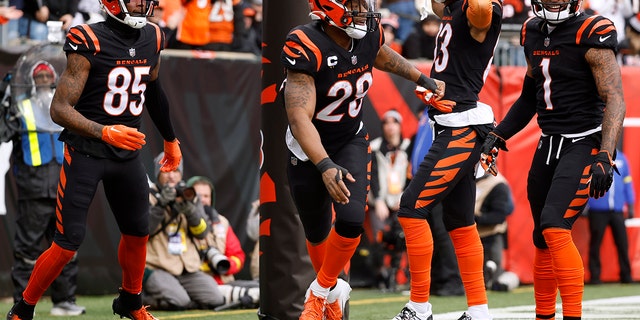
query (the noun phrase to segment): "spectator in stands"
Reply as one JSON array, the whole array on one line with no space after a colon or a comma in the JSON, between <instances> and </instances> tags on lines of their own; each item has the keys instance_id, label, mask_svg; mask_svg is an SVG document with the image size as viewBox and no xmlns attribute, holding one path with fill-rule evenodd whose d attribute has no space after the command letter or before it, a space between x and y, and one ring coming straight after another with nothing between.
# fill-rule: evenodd
<instances>
[{"instance_id":1,"label":"spectator in stands","mask_svg":"<svg viewBox=\"0 0 640 320\"><path fill-rule=\"evenodd\" d=\"M625 155L618 149L615 164L620 174L614 174L613 184L605 196L597 199L589 198L588 205L588 212L590 235L589 258L590 284L601 284L601 269L600 250L605 232L606 228L610 226L617 252L619 268L620 272L619 276L622 283L630 283L632 282L628 240L624 214L625 206L627 210L627 218L633 218L634 214L635 195L632 178L628 161Z\"/></svg>"},{"instance_id":2,"label":"spectator in stands","mask_svg":"<svg viewBox=\"0 0 640 320\"><path fill-rule=\"evenodd\" d=\"M19 35L33 40L42 41L46 41L49 31L47 25L47 21L58 21L62 22L62 31L66 32L72 25L73 19L78 9L78 0L44 0L40 1L30 0L25 0L23 9L24 15L19 21Z\"/></svg>"},{"instance_id":3,"label":"spectator in stands","mask_svg":"<svg viewBox=\"0 0 640 320\"><path fill-rule=\"evenodd\" d=\"M414 28L414 26L419 19L419 14L416 8L413 0L383 0L382 7L387 8L392 13L398 16L399 25L396 34L396 40L402 45Z\"/></svg>"},{"instance_id":4,"label":"spectator in stands","mask_svg":"<svg viewBox=\"0 0 640 320\"><path fill-rule=\"evenodd\" d=\"M212 232L208 234L205 238L197 242L199 249L203 254L204 262L201 267L202 270L212 274L218 284L222 284L229 283L235 280L234 275L241 271L244 265L245 259L245 255L240 242L227 219L216 210L214 206L215 202L215 189L210 179L202 176L193 176L187 182L187 187L193 188L204 206L204 210L211 224Z\"/></svg>"},{"instance_id":5,"label":"spectator in stands","mask_svg":"<svg viewBox=\"0 0 640 320\"><path fill-rule=\"evenodd\" d=\"M57 74L51 63L44 61L37 61L31 69L31 95L25 99L18 98L20 128L13 137L12 170L17 185L18 205L16 215L16 231L14 241L14 262L11 272L11 276L14 286L14 303L20 301L34 267L35 261L52 242L56 226L56 193L58 189L58 179L63 159L63 143L57 140L63 128L54 123L49 116L49 109L54 93L54 86L57 80ZM51 285L52 315L61 316L75 316L85 313L85 308L76 304L75 292L77 287L78 261L75 255ZM43 247L43 239L48 246Z\"/></svg>"},{"instance_id":6,"label":"spectator in stands","mask_svg":"<svg viewBox=\"0 0 640 320\"><path fill-rule=\"evenodd\" d=\"M210 309L224 304L224 298L219 289L218 284L211 276L200 270L201 258L195 242L208 236L211 231L202 202L193 189L187 187L182 179L182 162L174 172L160 172L160 161L165 156L163 152L154 159L157 183L150 186L150 204L149 225L150 235L147 245L146 267L143 285L143 301L154 309L167 310L179 310L199 308Z\"/></svg>"},{"instance_id":7,"label":"spectator in stands","mask_svg":"<svg viewBox=\"0 0 640 320\"><path fill-rule=\"evenodd\" d=\"M640 13L629 19L627 25L625 29L626 38L624 42L620 44L620 48L618 56L619 62L621 65L630 66L640 66Z\"/></svg>"},{"instance_id":8,"label":"spectator in stands","mask_svg":"<svg viewBox=\"0 0 640 320\"><path fill-rule=\"evenodd\" d=\"M23 0L9 0L8 5L0 6L0 24L8 31L2 35L2 43L9 44L20 38L18 28L20 18L23 16ZM5 35L6 35L6 39L4 39Z\"/></svg>"},{"instance_id":9,"label":"spectator in stands","mask_svg":"<svg viewBox=\"0 0 640 320\"><path fill-rule=\"evenodd\" d=\"M368 214L373 236L374 266L378 268L378 279L381 289L395 291L396 286L395 275L399 267L402 255L405 251L404 240L402 229L398 223L396 213L399 209L401 196L407 183L408 175L410 175L410 161L408 153L411 140L402 137L402 115L397 111L392 109L384 113L382 117L382 136L372 140L370 144L372 153L371 162L371 177ZM390 254L391 260L389 266L385 266L383 262L385 254Z\"/></svg>"},{"instance_id":10,"label":"spectator in stands","mask_svg":"<svg viewBox=\"0 0 640 320\"><path fill-rule=\"evenodd\" d=\"M105 20L102 10L100 6L100 2L93 0L79 0L78 9L76 13L72 22L72 26L83 24L89 24Z\"/></svg>"},{"instance_id":11,"label":"spectator in stands","mask_svg":"<svg viewBox=\"0 0 640 320\"><path fill-rule=\"evenodd\" d=\"M504 272L502 265L503 253L507 246L507 223L506 218L514 211L514 202L510 187L507 181L500 172L495 177L478 166L477 172L476 189L475 216L476 225L479 233L484 250L484 278L487 290L506 291L512 289L519 284L505 283L501 282L500 279Z\"/></svg>"},{"instance_id":12,"label":"spectator in stands","mask_svg":"<svg viewBox=\"0 0 640 320\"><path fill-rule=\"evenodd\" d=\"M8 22L10 20L18 19L18 18L22 17L23 13L22 10L18 9L14 6L10 6L2 5L4 6L0 6L0 24L4 24Z\"/></svg>"},{"instance_id":13,"label":"spectator in stands","mask_svg":"<svg viewBox=\"0 0 640 320\"><path fill-rule=\"evenodd\" d=\"M530 1L517 0L503 0L503 25L509 24L513 24L519 26L523 23L529 18L531 14L530 7Z\"/></svg>"},{"instance_id":14,"label":"spectator in stands","mask_svg":"<svg viewBox=\"0 0 640 320\"><path fill-rule=\"evenodd\" d=\"M243 12L243 16L244 28L242 32L237 33L237 38L235 42L235 46L234 51L243 52L248 52L253 53L257 55L261 55L261 35L258 35L258 30L253 26L256 20L255 19L257 12L252 5L244 4L242 12Z\"/></svg>"},{"instance_id":15,"label":"spectator in stands","mask_svg":"<svg viewBox=\"0 0 640 320\"><path fill-rule=\"evenodd\" d=\"M434 14L430 14L420 22L419 27L416 27L403 44L402 51L404 57L408 59L418 59L422 58L426 59L433 60L434 56L435 43L435 39L439 30L440 24L440 18Z\"/></svg>"},{"instance_id":16,"label":"spectator in stands","mask_svg":"<svg viewBox=\"0 0 640 320\"><path fill-rule=\"evenodd\" d=\"M385 44L387 45L395 51L400 54L402 54L402 44L396 40L396 33L398 29L399 25L398 18L396 15L392 14L387 17L381 19L380 23L383 29L385 38Z\"/></svg>"},{"instance_id":17,"label":"spectator in stands","mask_svg":"<svg viewBox=\"0 0 640 320\"><path fill-rule=\"evenodd\" d=\"M209 40L208 49L216 51L233 51L240 47L245 32L244 23L243 4L242 0L212 0L212 6L211 13L209 17Z\"/></svg>"},{"instance_id":18,"label":"spectator in stands","mask_svg":"<svg viewBox=\"0 0 640 320\"><path fill-rule=\"evenodd\" d=\"M176 41L173 48L178 49L201 50L205 50L210 41L209 18L212 8L212 3L209 1L187 0L182 0L182 10L173 18L177 26ZM169 27L171 25L168 20Z\"/></svg>"}]
</instances>

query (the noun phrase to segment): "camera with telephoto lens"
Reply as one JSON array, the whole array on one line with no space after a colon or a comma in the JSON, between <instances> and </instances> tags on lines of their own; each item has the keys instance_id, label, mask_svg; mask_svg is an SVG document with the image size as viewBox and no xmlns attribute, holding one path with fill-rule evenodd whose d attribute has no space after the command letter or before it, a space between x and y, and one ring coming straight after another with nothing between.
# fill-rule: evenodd
<instances>
[{"instance_id":1,"label":"camera with telephoto lens","mask_svg":"<svg viewBox=\"0 0 640 320\"><path fill-rule=\"evenodd\" d=\"M223 275L227 274L231 266L228 257L223 254L217 249L213 247L211 247L207 250L206 255L207 259L211 268L215 270L219 274Z\"/></svg>"},{"instance_id":2,"label":"camera with telephoto lens","mask_svg":"<svg viewBox=\"0 0 640 320\"><path fill-rule=\"evenodd\" d=\"M175 187L176 192L176 196L177 198L181 198L186 201L192 201L195 199L196 195L195 189L192 187L187 187L186 183L184 181L180 181Z\"/></svg>"}]
</instances>

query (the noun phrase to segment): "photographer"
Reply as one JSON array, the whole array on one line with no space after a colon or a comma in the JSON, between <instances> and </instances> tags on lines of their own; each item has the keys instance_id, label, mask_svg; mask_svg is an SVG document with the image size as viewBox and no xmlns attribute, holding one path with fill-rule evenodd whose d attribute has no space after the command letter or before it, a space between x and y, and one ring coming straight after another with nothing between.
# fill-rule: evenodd
<instances>
[{"instance_id":1,"label":"photographer","mask_svg":"<svg viewBox=\"0 0 640 320\"><path fill-rule=\"evenodd\" d=\"M216 282L212 277L200 270L201 260L195 241L206 238L211 230L201 201L197 196L194 189L186 186L182 178L182 164L174 172L159 172L159 162L163 157L162 153L154 160L157 184L150 187L150 236L147 246L146 270L143 285L144 303L150 305L153 309L168 310L201 309L212 309L223 304L225 300Z\"/></svg>"},{"instance_id":2,"label":"photographer","mask_svg":"<svg viewBox=\"0 0 640 320\"><path fill-rule=\"evenodd\" d=\"M245 255L240 242L227 219L214 208L215 200L215 189L210 179L202 176L195 176L187 180L187 186L194 189L197 195L201 200L208 218L211 222L212 231L203 239L197 241L203 262L201 268L205 272L210 273L217 282L225 300L225 305L216 308L216 310L223 310L231 308L257 308L259 301L259 284L257 280L235 280L234 275L242 270L245 260Z\"/></svg>"},{"instance_id":3,"label":"photographer","mask_svg":"<svg viewBox=\"0 0 640 320\"><path fill-rule=\"evenodd\" d=\"M211 223L212 231L208 234L204 240L197 241L204 262L201 269L206 272L211 272L218 284L225 284L235 280L233 275L241 271L244 265L245 259L245 255L240 242L232 228L228 220L217 211L214 206L215 200L215 190L212 182L208 178L201 176L195 176L187 180L187 186L193 188L201 201L208 218Z\"/></svg>"}]
</instances>

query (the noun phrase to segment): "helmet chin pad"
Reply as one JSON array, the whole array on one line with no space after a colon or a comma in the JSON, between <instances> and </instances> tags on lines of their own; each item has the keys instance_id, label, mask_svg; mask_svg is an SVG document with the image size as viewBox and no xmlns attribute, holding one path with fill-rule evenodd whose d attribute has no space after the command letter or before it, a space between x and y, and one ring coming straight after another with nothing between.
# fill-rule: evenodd
<instances>
[{"instance_id":1,"label":"helmet chin pad","mask_svg":"<svg viewBox=\"0 0 640 320\"><path fill-rule=\"evenodd\" d=\"M557 24L566 21L566 20L579 14L582 0L566 0L563 2L554 3L547 0L532 0L532 10L535 15L551 24ZM558 9L553 7L558 6Z\"/></svg>"}]
</instances>

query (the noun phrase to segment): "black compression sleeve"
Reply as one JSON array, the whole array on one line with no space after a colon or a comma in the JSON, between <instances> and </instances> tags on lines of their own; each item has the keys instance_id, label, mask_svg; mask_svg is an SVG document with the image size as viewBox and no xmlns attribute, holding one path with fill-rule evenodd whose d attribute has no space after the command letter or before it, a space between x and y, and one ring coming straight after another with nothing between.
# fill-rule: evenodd
<instances>
[{"instance_id":1,"label":"black compression sleeve","mask_svg":"<svg viewBox=\"0 0 640 320\"><path fill-rule=\"evenodd\" d=\"M524 79L523 88L520 96L517 100L511 107L506 116L494 130L494 133L506 140L508 139L524 128L530 121L536 113L536 88L534 79L525 75Z\"/></svg>"},{"instance_id":2,"label":"black compression sleeve","mask_svg":"<svg viewBox=\"0 0 640 320\"><path fill-rule=\"evenodd\" d=\"M166 96L158 80L147 83L146 98L147 102L146 104L149 115L165 141L173 141L176 137L172 125L169 112L169 104Z\"/></svg>"}]
</instances>

